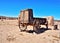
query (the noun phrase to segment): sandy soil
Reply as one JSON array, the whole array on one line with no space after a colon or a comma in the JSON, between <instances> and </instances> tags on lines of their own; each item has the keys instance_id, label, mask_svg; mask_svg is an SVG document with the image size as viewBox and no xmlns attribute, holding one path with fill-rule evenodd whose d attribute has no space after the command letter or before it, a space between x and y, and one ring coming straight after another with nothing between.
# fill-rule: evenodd
<instances>
[{"instance_id":1,"label":"sandy soil","mask_svg":"<svg viewBox=\"0 0 60 43\"><path fill-rule=\"evenodd\" d=\"M60 43L60 30L47 30L42 33L38 34L34 33L20 32L18 27L17 20L7 20L1 21L0 19L0 43ZM28 26L29 29L33 27L29 26Z\"/></svg>"}]
</instances>

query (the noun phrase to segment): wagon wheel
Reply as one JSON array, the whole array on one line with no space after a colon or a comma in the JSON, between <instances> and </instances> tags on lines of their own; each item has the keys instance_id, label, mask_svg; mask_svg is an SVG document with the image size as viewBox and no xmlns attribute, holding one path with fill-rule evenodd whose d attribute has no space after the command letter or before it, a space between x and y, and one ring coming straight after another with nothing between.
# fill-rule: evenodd
<instances>
[{"instance_id":1,"label":"wagon wheel","mask_svg":"<svg viewBox=\"0 0 60 43\"><path fill-rule=\"evenodd\" d=\"M27 27L28 26L24 24L20 24L20 31L26 31Z\"/></svg>"},{"instance_id":2,"label":"wagon wheel","mask_svg":"<svg viewBox=\"0 0 60 43\"><path fill-rule=\"evenodd\" d=\"M40 26L39 21L35 20L34 19L33 26L33 31L38 32L38 29L40 28L39 24Z\"/></svg>"}]
</instances>

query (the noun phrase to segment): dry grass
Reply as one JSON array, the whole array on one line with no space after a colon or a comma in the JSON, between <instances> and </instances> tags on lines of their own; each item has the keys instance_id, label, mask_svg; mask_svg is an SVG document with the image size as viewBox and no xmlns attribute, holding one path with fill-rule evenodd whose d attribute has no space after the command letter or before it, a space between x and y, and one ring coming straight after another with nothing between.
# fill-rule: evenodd
<instances>
[{"instance_id":1,"label":"dry grass","mask_svg":"<svg viewBox=\"0 0 60 43\"><path fill-rule=\"evenodd\" d=\"M24 36L21 32L19 35Z\"/></svg>"},{"instance_id":2,"label":"dry grass","mask_svg":"<svg viewBox=\"0 0 60 43\"><path fill-rule=\"evenodd\" d=\"M15 41L16 39L16 37L14 36L8 36L7 39L9 41Z\"/></svg>"},{"instance_id":3,"label":"dry grass","mask_svg":"<svg viewBox=\"0 0 60 43\"><path fill-rule=\"evenodd\" d=\"M59 39L60 39L60 37L52 35L52 37Z\"/></svg>"}]
</instances>

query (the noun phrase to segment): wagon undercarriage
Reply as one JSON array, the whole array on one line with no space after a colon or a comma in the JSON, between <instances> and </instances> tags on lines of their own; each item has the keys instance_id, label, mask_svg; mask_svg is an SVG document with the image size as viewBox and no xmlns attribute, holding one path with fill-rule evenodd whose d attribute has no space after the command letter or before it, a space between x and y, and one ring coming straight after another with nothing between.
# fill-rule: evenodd
<instances>
[{"instance_id":1,"label":"wagon undercarriage","mask_svg":"<svg viewBox=\"0 0 60 43\"><path fill-rule=\"evenodd\" d=\"M37 30L41 29L41 25L45 25L47 27L44 29L48 29L48 27L47 23L43 24L40 24L40 22L36 20L34 21L32 22L34 23L20 23L19 25L20 31L28 31L27 28L27 26L31 25L32 27L33 25L33 31L35 32L39 32Z\"/></svg>"}]
</instances>

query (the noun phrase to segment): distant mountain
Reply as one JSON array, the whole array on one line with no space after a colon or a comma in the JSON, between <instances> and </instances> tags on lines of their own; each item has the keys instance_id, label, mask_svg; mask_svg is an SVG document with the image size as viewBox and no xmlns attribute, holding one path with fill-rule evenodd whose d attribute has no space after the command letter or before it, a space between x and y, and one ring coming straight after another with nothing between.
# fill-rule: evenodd
<instances>
[{"instance_id":1,"label":"distant mountain","mask_svg":"<svg viewBox=\"0 0 60 43\"><path fill-rule=\"evenodd\" d=\"M10 17L4 16L0 16L0 19L12 19L10 20L14 19L18 19L18 17ZM53 20L56 22L60 22L60 20Z\"/></svg>"},{"instance_id":2,"label":"distant mountain","mask_svg":"<svg viewBox=\"0 0 60 43\"><path fill-rule=\"evenodd\" d=\"M16 17L12 17L0 16L0 19L19 19Z\"/></svg>"},{"instance_id":3,"label":"distant mountain","mask_svg":"<svg viewBox=\"0 0 60 43\"><path fill-rule=\"evenodd\" d=\"M60 20L55 20L53 21L60 22Z\"/></svg>"}]
</instances>

